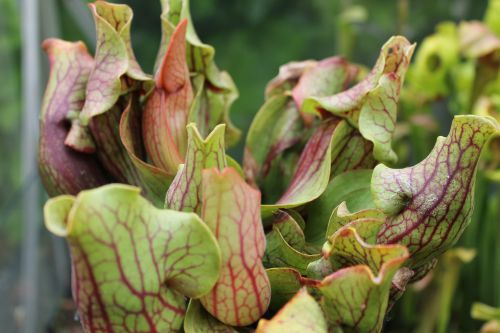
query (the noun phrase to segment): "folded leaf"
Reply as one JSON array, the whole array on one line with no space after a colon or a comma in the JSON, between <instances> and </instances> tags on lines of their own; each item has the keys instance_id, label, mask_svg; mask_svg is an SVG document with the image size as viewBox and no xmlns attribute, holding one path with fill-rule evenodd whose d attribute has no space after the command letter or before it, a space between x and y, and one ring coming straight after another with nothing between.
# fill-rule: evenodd
<instances>
[{"instance_id":1,"label":"folded leaf","mask_svg":"<svg viewBox=\"0 0 500 333\"><path fill-rule=\"evenodd\" d=\"M280 208L290 208L299 206L309 203L321 196L326 190L332 176L339 172L365 168L374 164L373 160L370 156L371 147L366 149L365 140L355 134L356 130L340 118L334 117L323 121L307 143L300 157L291 183L276 204L267 204L262 206L262 213L265 218ZM318 227L320 233L322 236L324 228ZM326 226L327 220L323 220L322 224ZM319 210L313 214L319 214Z\"/></svg>"},{"instance_id":2,"label":"folded leaf","mask_svg":"<svg viewBox=\"0 0 500 333\"><path fill-rule=\"evenodd\" d=\"M220 170L224 169L227 165L224 147L224 135L225 125L218 125L210 135L205 139L203 139L194 124L192 123L187 126L188 136L188 144L185 163L180 168L167 193L166 202L166 207L175 210L193 212L200 214L202 201L202 171L205 169L216 168Z\"/></svg>"},{"instance_id":3,"label":"folded leaf","mask_svg":"<svg viewBox=\"0 0 500 333\"><path fill-rule=\"evenodd\" d=\"M331 246L325 254L333 265L337 267L345 267L328 276L316 286L322 294L320 303L329 322L336 326L340 326L347 332L380 332L388 305L392 279L397 271L409 256L408 252L404 246L396 245L368 245L357 234L355 229L347 227L340 230L331 238Z\"/></svg>"},{"instance_id":4,"label":"folded leaf","mask_svg":"<svg viewBox=\"0 0 500 333\"><path fill-rule=\"evenodd\" d=\"M236 143L241 135L241 131L234 126L229 117L229 111L232 104L239 94L237 89L231 77L227 72L219 70L214 61L215 49L211 46L201 42L192 24L188 0L162 0L162 39L155 68L159 67L160 62L166 51L165 45L171 40L174 26L178 25L183 19L187 19L188 23L186 37L187 43L186 54L187 66L194 77L193 82L196 97L190 112L190 121L194 121L203 137L207 135L220 123L226 123L226 144L230 146Z\"/></svg>"},{"instance_id":5,"label":"folded leaf","mask_svg":"<svg viewBox=\"0 0 500 333\"><path fill-rule=\"evenodd\" d=\"M142 72L136 60L132 50L130 36L130 29L133 13L129 6L123 5L112 4L102 1L98 1L89 5L95 21L97 35L97 39L95 57L95 65L90 76L86 91L86 97L84 106L80 118L83 125L87 125L90 120L90 118L108 111L115 104L119 97L121 92L121 77L126 74L132 79L142 81L151 79Z\"/></svg>"},{"instance_id":6,"label":"folded leaf","mask_svg":"<svg viewBox=\"0 0 500 333\"><path fill-rule=\"evenodd\" d=\"M96 145L90 132L88 126L92 118L111 109L118 100L122 92L123 86L137 86L133 89L141 87L136 81L150 81L150 77L143 73L135 58L132 49L130 37L130 29L133 13L129 6L111 4L104 1L97 1L89 5L95 20L97 36L97 45L95 55L95 62L87 83L85 102L81 113L76 114L71 117L72 125L65 141L66 145L78 151L92 153L99 149ZM130 83L127 78L131 79Z\"/></svg>"},{"instance_id":7,"label":"folded leaf","mask_svg":"<svg viewBox=\"0 0 500 333\"><path fill-rule=\"evenodd\" d=\"M488 178L494 181L500 181L500 132L494 134L488 143L483 156L480 168ZM473 109L474 114L482 116L492 116L498 123L500 120L500 113L498 110L497 103L494 102L494 98L490 98L482 95L476 102Z\"/></svg>"},{"instance_id":8,"label":"folded leaf","mask_svg":"<svg viewBox=\"0 0 500 333\"><path fill-rule=\"evenodd\" d=\"M337 176L344 172L360 169L372 169L377 163L373 155L373 144L365 139L358 130L352 127L345 119L338 124L333 138L334 144L331 151L332 159L331 172L331 177Z\"/></svg>"},{"instance_id":9,"label":"folded leaf","mask_svg":"<svg viewBox=\"0 0 500 333\"><path fill-rule=\"evenodd\" d=\"M292 91L292 96L298 109L301 109L304 100L309 97L313 96L317 97L326 96L345 90L350 82L354 80L358 72L359 68L350 64L344 59L340 57L331 57L320 61L313 66L308 66L304 71ZM306 121L310 123L312 119L303 113Z\"/></svg>"},{"instance_id":10,"label":"folded leaf","mask_svg":"<svg viewBox=\"0 0 500 333\"><path fill-rule=\"evenodd\" d=\"M154 164L169 173L176 173L179 164L183 164L187 143L187 134L186 127L188 120L189 109L193 99L193 94L186 62L186 35L187 20L183 20L175 29L160 67L155 76L156 86L146 102L143 114L142 128L146 150Z\"/></svg>"},{"instance_id":11,"label":"folded leaf","mask_svg":"<svg viewBox=\"0 0 500 333\"><path fill-rule=\"evenodd\" d=\"M189 303L185 319L184 320L184 333L237 333L236 330L222 323L213 317L206 311L198 300L191 299Z\"/></svg>"},{"instance_id":12,"label":"folded leaf","mask_svg":"<svg viewBox=\"0 0 500 333\"><path fill-rule=\"evenodd\" d=\"M329 183L323 194L316 200L307 206L307 223L305 233L307 241L318 245L322 245L326 239L325 235L332 213L336 207L345 201L348 209L354 212L375 207L371 197L370 188L370 182L372 175L372 170L355 170L340 174L332 179ZM327 236L332 235L328 231Z\"/></svg>"},{"instance_id":13,"label":"folded leaf","mask_svg":"<svg viewBox=\"0 0 500 333\"><path fill-rule=\"evenodd\" d=\"M221 171L214 168L203 171L202 186L203 195L201 216L205 222L214 233L220 245L222 252L222 269L220 277L217 283L210 293L201 298L201 302L207 311L224 323L236 326L244 326L252 323L259 319L267 309L270 298L270 287L268 279L261 261L265 248L265 238L260 216L260 193L247 185L234 169L227 168Z\"/></svg>"},{"instance_id":14,"label":"folded leaf","mask_svg":"<svg viewBox=\"0 0 500 333\"><path fill-rule=\"evenodd\" d=\"M301 289L292 299L292 300L283 307L271 320L261 319L257 328L256 333L280 333L284 332L295 333L309 332L314 333L327 333L328 331L326 322L323 313L321 309L312 296L309 295L306 289Z\"/></svg>"},{"instance_id":15,"label":"folded leaf","mask_svg":"<svg viewBox=\"0 0 500 333\"><path fill-rule=\"evenodd\" d=\"M306 142L310 138L310 133L316 130L317 124L313 123L314 119L311 115L299 113L299 108L305 98L312 96L325 96L342 91L354 78L358 68L339 57L331 57L318 62L310 61L288 64L281 67L279 75L269 83L266 94L266 101L257 114L249 130L245 150L244 160L245 172L248 179L262 190L266 202L274 202L280 198L289 182L288 174L282 170L294 162L290 161L290 157L298 156L302 142ZM356 148L355 153L351 148L347 149L345 158L338 159L334 152L333 171L339 172L348 167L344 164L355 164L365 147L367 151L361 161L367 156L371 156L372 145L367 143L355 129L346 124L343 127L343 138L348 140L334 145L336 152L345 150L350 138L349 147ZM343 163L350 159L354 161L351 163ZM362 140L355 140L357 135ZM276 174L281 175L277 180Z\"/></svg>"},{"instance_id":16,"label":"folded leaf","mask_svg":"<svg viewBox=\"0 0 500 333\"><path fill-rule=\"evenodd\" d=\"M199 297L210 291L219 277L221 259L220 250L212 233L195 214L157 209L139 195L139 188L116 184L82 192L77 197L65 196L57 197L48 201L44 209L46 226L52 233L67 238L72 258L73 294L84 329L89 332L168 332L180 330L185 312L185 297Z\"/></svg>"},{"instance_id":17,"label":"folded leaf","mask_svg":"<svg viewBox=\"0 0 500 333\"><path fill-rule=\"evenodd\" d=\"M266 184L272 181L270 174L272 164L277 162L277 158L286 150L292 147L302 141L305 129L303 123L300 118L300 114L293 101L289 96L283 95L277 95L268 99L257 113L250 127L246 141L244 156L244 168L246 176L249 180L265 190Z\"/></svg>"},{"instance_id":18,"label":"folded leaf","mask_svg":"<svg viewBox=\"0 0 500 333\"><path fill-rule=\"evenodd\" d=\"M45 188L50 196L65 194L75 195L82 190L99 186L105 184L108 180L103 169L95 157L80 153L64 145L64 141L68 131L67 114L80 112L84 102L85 94L85 87L93 65L93 60L82 42L71 43L56 39L49 39L43 42L43 48L47 52L50 63L50 74L42 105L40 117L40 133L38 161L41 178Z\"/></svg>"},{"instance_id":19,"label":"folded leaf","mask_svg":"<svg viewBox=\"0 0 500 333\"><path fill-rule=\"evenodd\" d=\"M448 137L440 137L428 157L415 166L403 169L391 169L383 165L378 165L373 172L371 188L376 206L388 215L378 235L378 242L390 244L402 244L407 246L411 254L410 265L416 267L439 255L451 247L457 240L470 222L473 206L473 197L476 167L482 149L486 142L499 128L498 124L491 118L476 116L456 116L453 122Z\"/></svg>"},{"instance_id":20,"label":"folded leaf","mask_svg":"<svg viewBox=\"0 0 500 333\"><path fill-rule=\"evenodd\" d=\"M224 90L213 85L202 75L197 75L192 81L195 92L195 97L190 109L189 116L190 121L195 122L201 134L204 136L208 135L218 124L226 124L227 129L225 138L226 146L232 146L237 143L241 135L241 131L235 127L229 117L230 108L233 102L238 98L239 94L235 84L230 76L227 72L221 72L219 80L227 87Z\"/></svg>"},{"instance_id":21,"label":"folded leaf","mask_svg":"<svg viewBox=\"0 0 500 333\"><path fill-rule=\"evenodd\" d=\"M292 90L295 86L300 78L306 70L317 65L317 61L313 60L307 60L303 61L293 61L286 64L280 66L278 75L270 81L266 87L265 94L266 100L267 100L276 95L282 95L282 94Z\"/></svg>"},{"instance_id":22,"label":"folded leaf","mask_svg":"<svg viewBox=\"0 0 500 333\"><path fill-rule=\"evenodd\" d=\"M404 37L397 36L392 38L382 47L380 55L372 70L364 80L347 90L331 96L318 98L314 97L305 100L302 107L303 112L317 113L322 109L341 117L348 119L351 124L359 129L364 138L374 143L374 157L379 160L389 162L395 162L397 158L391 147L391 140L394 132L399 94L415 45L410 44Z\"/></svg>"},{"instance_id":23,"label":"folded leaf","mask_svg":"<svg viewBox=\"0 0 500 333\"><path fill-rule=\"evenodd\" d=\"M301 155L292 181L287 190L274 205L262 205L263 216L267 216L280 208L290 208L302 205L315 199L323 193L328 183L330 177L332 137L337 125L340 120L333 118L323 122L308 142Z\"/></svg>"},{"instance_id":24,"label":"folded leaf","mask_svg":"<svg viewBox=\"0 0 500 333\"><path fill-rule=\"evenodd\" d=\"M376 237L380 224L384 222L385 216L379 209L365 209L352 213L348 209L345 201L335 208L330 217L328 222L328 226L325 234L327 238L334 234L334 233L345 226L354 224L358 226L366 224L373 226L374 229L363 233L363 237L368 243L376 243Z\"/></svg>"},{"instance_id":25,"label":"folded leaf","mask_svg":"<svg viewBox=\"0 0 500 333\"><path fill-rule=\"evenodd\" d=\"M92 118L89 127L95 142L99 148L96 152L96 154L104 167L113 177L118 182L141 187L141 182L140 177L134 165L120 139L119 128L123 105L117 104L105 113Z\"/></svg>"},{"instance_id":26,"label":"folded leaf","mask_svg":"<svg viewBox=\"0 0 500 333\"><path fill-rule=\"evenodd\" d=\"M121 142L134 166L139 176L142 191L146 197L152 201L158 207L163 207L167 190L172 181L174 176L165 172L165 171L146 162L145 148L143 146L141 127L142 111L136 97L132 96L126 109L122 114L119 125L119 129Z\"/></svg>"},{"instance_id":27,"label":"folded leaf","mask_svg":"<svg viewBox=\"0 0 500 333\"><path fill-rule=\"evenodd\" d=\"M373 245L366 243L357 230L352 225L348 225L339 230L331 236L323 248L323 254L330 262L334 270L357 265L364 265L368 266L374 275L378 275L384 263L394 258L404 258L408 256L408 252L406 247L397 244L391 245L381 244L383 245Z\"/></svg>"},{"instance_id":28,"label":"folded leaf","mask_svg":"<svg viewBox=\"0 0 500 333\"><path fill-rule=\"evenodd\" d=\"M312 262L320 258L320 254L310 254L306 253L306 246L304 234L300 227L291 216L284 212L282 212L273 224L272 230L266 236L266 248L265 255L263 259L263 263L267 268L272 267L290 267L296 269L302 274L306 274L307 266Z\"/></svg>"},{"instance_id":29,"label":"folded leaf","mask_svg":"<svg viewBox=\"0 0 500 333\"><path fill-rule=\"evenodd\" d=\"M301 288L303 286L307 284L307 279L303 278L299 272L292 268L283 267L279 268L270 268L266 270L271 286L272 295L269 307L270 311L276 312L282 308Z\"/></svg>"}]
</instances>

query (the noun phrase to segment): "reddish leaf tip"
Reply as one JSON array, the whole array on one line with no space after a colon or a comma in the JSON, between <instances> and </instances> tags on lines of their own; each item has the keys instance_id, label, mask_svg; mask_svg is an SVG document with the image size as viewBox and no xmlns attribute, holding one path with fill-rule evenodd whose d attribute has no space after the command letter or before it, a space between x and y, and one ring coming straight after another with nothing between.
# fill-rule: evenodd
<instances>
[{"instance_id":1,"label":"reddish leaf tip","mask_svg":"<svg viewBox=\"0 0 500 333\"><path fill-rule=\"evenodd\" d=\"M188 21L184 18L177 26L174 31L169 42L168 48L162 61L160 68L157 73L155 81L157 86L162 88L171 93L179 90L186 84L188 83L189 71L187 65L185 56L186 52L186 34Z\"/></svg>"}]
</instances>

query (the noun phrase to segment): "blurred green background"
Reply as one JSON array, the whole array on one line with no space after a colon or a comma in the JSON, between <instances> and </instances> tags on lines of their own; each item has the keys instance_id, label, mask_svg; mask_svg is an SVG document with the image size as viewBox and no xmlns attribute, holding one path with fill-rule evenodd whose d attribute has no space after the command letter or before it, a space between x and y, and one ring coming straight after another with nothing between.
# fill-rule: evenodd
<instances>
[{"instance_id":1,"label":"blurred green background","mask_svg":"<svg viewBox=\"0 0 500 333\"><path fill-rule=\"evenodd\" d=\"M234 104L230 115L237 126L246 132L254 115L262 103L265 85L277 72L280 65L292 60L319 59L337 54L347 56L351 61L371 66L378 55L380 47L393 34L403 34L411 41L419 42L434 31L436 24L442 21L454 21L482 19L487 4L486 0L381 0L377 1L319 0L300 1L280 0L191 0L191 12L197 32L203 41L214 46L219 67L230 72L240 91L240 97ZM26 292L21 283L25 278L20 264L23 247L22 198L26 191L41 191L35 171L23 177L21 171L22 73L21 69L23 8L18 0L0 0L0 179L2 188L0 194L0 332L17 332L27 318L22 301ZM451 320L446 332L476 332L480 324L470 318L469 311L472 301L480 301L500 307L500 254L494 244L500 242L499 227L492 225L499 215L496 207L500 206L499 196L492 197L499 190L480 177L478 212L472 227L465 232L462 245L478 249L478 258L465 266L451 305ZM35 257L39 268L34 291L38 293L37 302L36 332L81 332L73 319L74 309L69 298L68 260L64 244L52 238L45 232L40 214L37 232L41 240ZM92 51L94 47L94 31L92 19L83 0L42 0L37 14L40 19L38 29L40 41L48 37L58 37L69 40L83 40ZM132 7L135 13L132 36L135 53L144 70L151 73L160 37L160 3L153 0L122 0ZM399 332L413 332L421 320L433 297L415 302L421 295L412 291L394 308L386 331ZM41 67L41 88L45 84L48 62L40 50ZM448 132L450 117L443 116L439 124L442 134ZM242 141L230 153L238 159L242 157ZM441 103L436 106L442 114L447 114L447 103ZM406 162L420 159L419 153L413 153ZM41 96L42 91L29 91L35 96ZM41 195L39 207L40 212L45 196ZM430 134L427 140L434 141L434 137Z\"/></svg>"}]
</instances>

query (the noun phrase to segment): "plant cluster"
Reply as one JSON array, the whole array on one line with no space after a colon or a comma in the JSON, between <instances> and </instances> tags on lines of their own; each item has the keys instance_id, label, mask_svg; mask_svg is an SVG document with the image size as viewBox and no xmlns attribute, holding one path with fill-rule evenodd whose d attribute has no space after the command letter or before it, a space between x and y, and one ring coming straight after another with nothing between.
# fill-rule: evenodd
<instances>
[{"instance_id":1,"label":"plant cluster","mask_svg":"<svg viewBox=\"0 0 500 333\"><path fill-rule=\"evenodd\" d=\"M229 74L216 67L213 48L200 41L192 25L187 0L162 0L162 39L153 76L144 73L134 56L130 38L132 14L130 7L98 1L90 5L97 31L97 46L93 58L81 42L72 43L54 39L43 42L52 66L41 113L39 165L44 185L51 198L44 207L46 226L53 233L67 239L72 259L72 291L83 327L88 332L284 332L381 332L386 313L403 293L407 284L420 280L434 267L439 256L455 244L469 223L473 209L473 193L476 169L482 149L500 128L493 118L486 116L456 116L447 137L439 137L429 155L417 165L401 169L390 168L398 159L392 147L399 97L415 46L402 36L391 37L381 48L379 57L370 72L339 57L285 64L266 88L264 104L257 113L246 138L243 166L227 155L225 149L238 141L240 133L229 121L229 107L239 94Z\"/></svg>"}]
</instances>

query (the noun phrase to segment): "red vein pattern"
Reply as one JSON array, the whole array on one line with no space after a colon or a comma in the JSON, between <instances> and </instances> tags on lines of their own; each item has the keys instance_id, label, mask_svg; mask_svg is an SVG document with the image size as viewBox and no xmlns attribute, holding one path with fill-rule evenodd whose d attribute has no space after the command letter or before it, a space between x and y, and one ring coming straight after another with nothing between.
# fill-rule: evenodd
<instances>
[{"instance_id":1,"label":"red vein pattern","mask_svg":"<svg viewBox=\"0 0 500 333\"><path fill-rule=\"evenodd\" d=\"M186 128L188 117L189 109L193 100L193 93L189 77L189 72L186 62L186 34L187 20L183 20L177 27L172 36L166 53L155 79L157 85L146 103L143 115L143 132L145 146L148 154L155 165L172 174L177 172L178 165L183 163L187 144L187 133Z\"/></svg>"},{"instance_id":2,"label":"red vein pattern","mask_svg":"<svg viewBox=\"0 0 500 333\"><path fill-rule=\"evenodd\" d=\"M141 127L142 114L137 96L132 96L127 107L121 116L120 120L119 129L121 142L138 173L140 177L143 193L154 203L158 206L163 207L165 194L174 176L167 173L163 170L152 165L146 162L145 148L143 147Z\"/></svg>"},{"instance_id":3,"label":"red vein pattern","mask_svg":"<svg viewBox=\"0 0 500 333\"><path fill-rule=\"evenodd\" d=\"M270 284L261 261L265 250L265 237L260 216L260 193L249 186L244 181L234 169L226 168L221 172L216 169L208 169L203 171L203 195L202 218L214 233L220 245L222 254L222 268L220 277L217 283L210 293L200 299L206 310L219 320L229 325L240 326L251 324L260 318L267 309L270 299Z\"/></svg>"},{"instance_id":4,"label":"red vein pattern","mask_svg":"<svg viewBox=\"0 0 500 333\"><path fill-rule=\"evenodd\" d=\"M341 118L332 118L324 121L310 139L304 149L297 164L297 168L291 183L287 190L279 200L276 205L281 205L296 202L296 196L301 196L307 189L319 187L326 180L325 187L329 180L330 166L328 166L328 175L324 175L319 171L323 169L324 161L330 158L330 147L332 135Z\"/></svg>"},{"instance_id":5,"label":"red vein pattern","mask_svg":"<svg viewBox=\"0 0 500 333\"><path fill-rule=\"evenodd\" d=\"M132 17L132 13L129 7L117 5L112 5L99 1L94 4L89 5L96 23L97 42L95 56L95 65L90 75L88 84L86 88L86 96L81 118L84 125L88 125L88 123L93 116L103 113L110 109L118 99L121 91L121 78L127 71L129 62L127 48L120 35L122 29Z\"/></svg>"},{"instance_id":6,"label":"red vein pattern","mask_svg":"<svg viewBox=\"0 0 500 333\"><path fill-rule=\"evenodd\" d=\"M221 170L227 166L224 144L224 126L222 125L216 127L204 141L193 124L187 126L188 134L188 145L185 164L180 169L168 190L166 198L166 208L173 209L178 211L195 212L199 215L201 211L202 193L202 170L214 167Z\"/></svg>"},{"instance_id":7,"label":"red vein pattern","mask_svg":"<svg viewBox=\"0 0 500 333\"><path fill-rule=\"evenodd\" d=\"M50 73L43 101L40 119L40 136L38 161L42 182L49 195L53 196L61 194L75 194L84 189L96 187L107 183L107 178L95 156L79 153L63 144L68 132L68 122L67 118L68 112L79 112L82 108L85 96L85 88L87 80L93 65L93 60L84 45L80 42L72 43L54 39L48 39L42 44L49 57L50 65Z\"/></svg>"},{"instance_id":8,"label":"red vein pattern","mask_svg":"<svg viewBox=\"0 0 500 333\"><path fill-rule=\"evenodd\" d=\"M482 148L490 136L497 130L497 126L489 118L474 116L459 116L454 119L448 138L440 138L427 158L415 166L397 170L380 165L375 168L372 179L372 188L375 204L389 216L378 234L378 241L391 244L398 243L406 245L410 251L412 264L416 267L441 254L455 243L469 223L473 208L473 196L476 167Z\"/></svg>"},{"instance_id":9,"label":"red vein pattern","mask_svg":"<svg viewBox=\"0 0 500 333\"><path fill-rule=\"evenodd\" d=\"M80 193L67 217L66 234L72 256L72 284L73 294L85 332L128 332L132 333L175 332L180 330L185 312L185 296L198 297L209 291L217 280L220 263L219 251L211 233L198 217L192 214L156 209L147 201L139 196L139 189L122 185L111 185Z\"/></svg>"}]
</instances>

